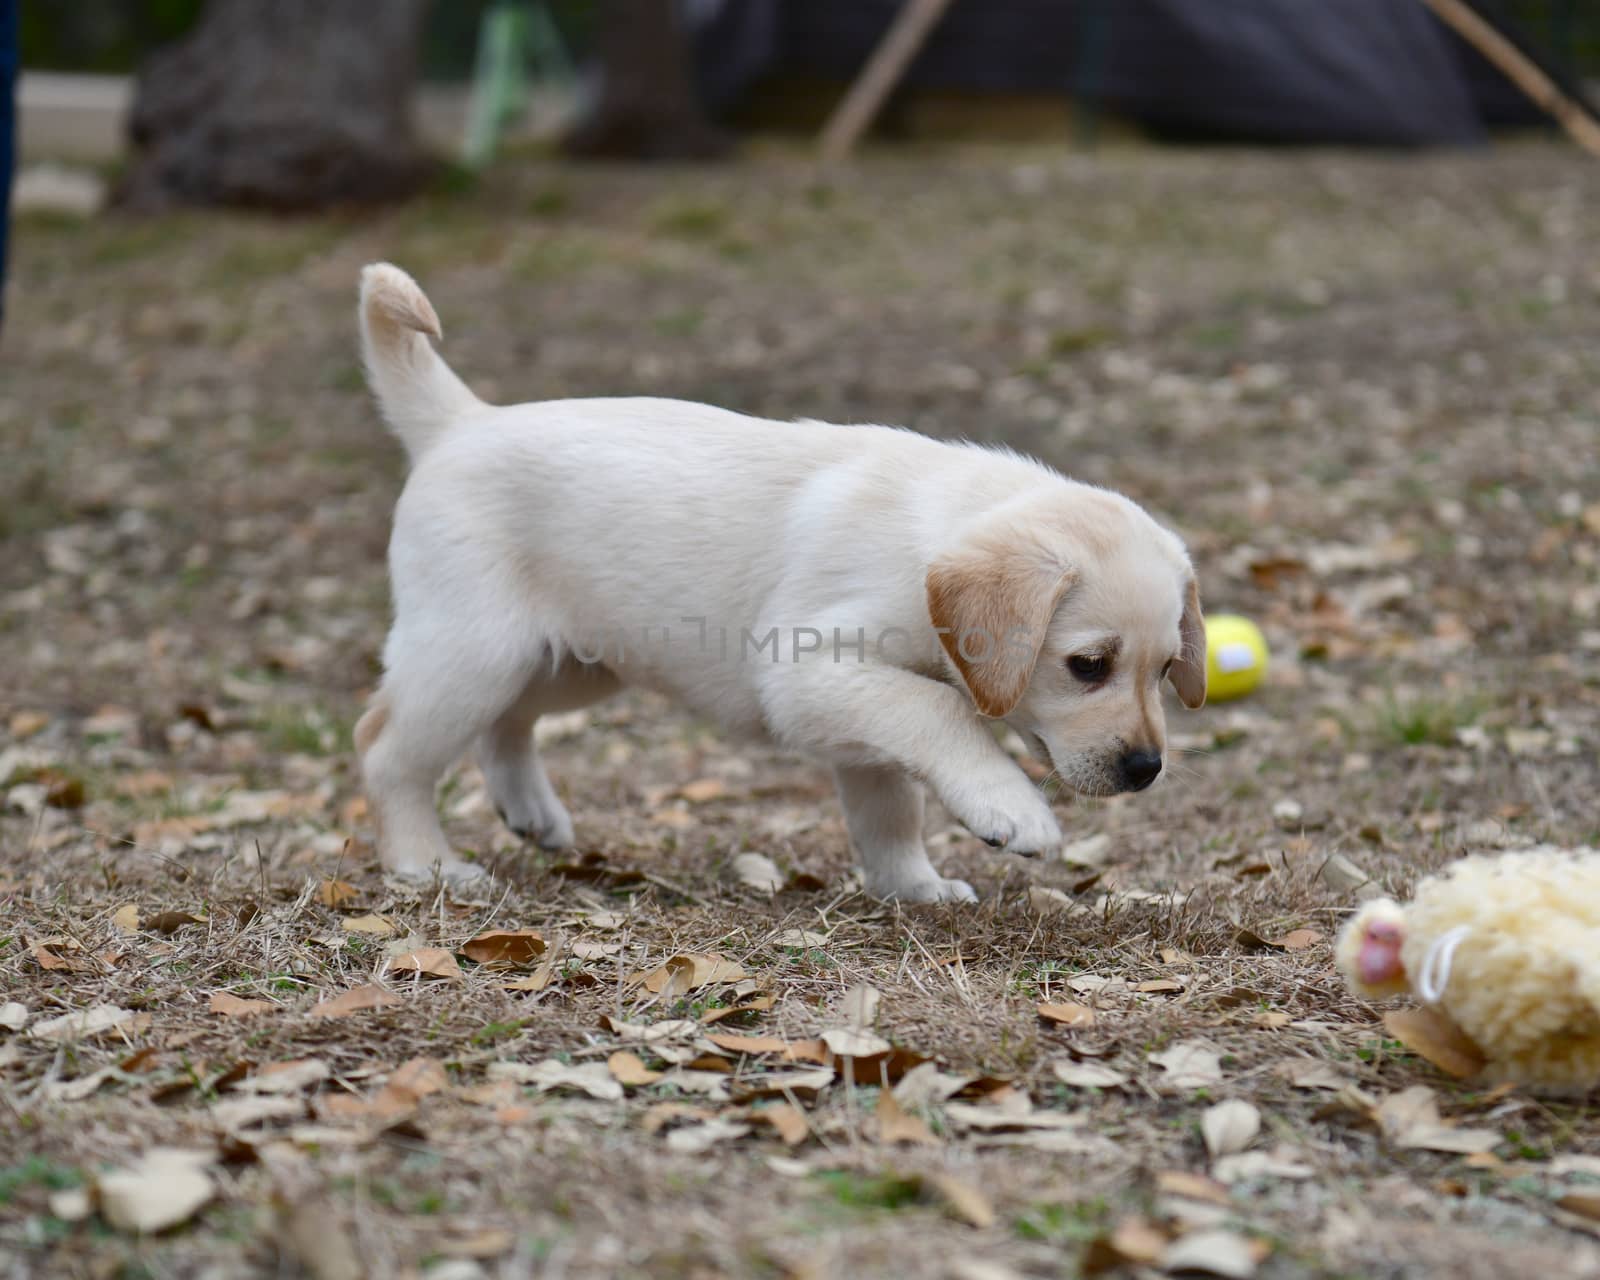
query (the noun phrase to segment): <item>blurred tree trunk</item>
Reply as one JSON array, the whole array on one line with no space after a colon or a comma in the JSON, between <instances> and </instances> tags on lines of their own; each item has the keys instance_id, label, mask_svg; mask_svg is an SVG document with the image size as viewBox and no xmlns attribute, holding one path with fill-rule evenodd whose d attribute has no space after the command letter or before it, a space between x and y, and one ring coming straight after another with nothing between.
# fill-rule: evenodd
<instances>
[{"instance_id":1,"label":"blurred tree trunk","mask_svg":"<svg viewBox=\"0 0 1600 1280\"><path fill-rule=\"evenodd\" d=\"M609 0L603 11L595 61L599 79L598 96L562 143L567 154L580 157L649 160L685 160L715 158L727 152L729 140L706 119L693 85L689 42L677 15L677 0Z\"/></svg>"},{"instance_id":2,"label":"blurred tree trunk","mask_svg":"<svg viewBox=\"0 0 1600 1280\"><path fill-rule=\"evenodd\" d=\"M130 122L133 159L119 194L124 206L144 210L186 204L226 204L297 210L398 198L414 190L429 170L414 129L412 101L426 0L210 0L196 28L186 39L151 56L139 72Z\"/></svg>"}]
</instances>

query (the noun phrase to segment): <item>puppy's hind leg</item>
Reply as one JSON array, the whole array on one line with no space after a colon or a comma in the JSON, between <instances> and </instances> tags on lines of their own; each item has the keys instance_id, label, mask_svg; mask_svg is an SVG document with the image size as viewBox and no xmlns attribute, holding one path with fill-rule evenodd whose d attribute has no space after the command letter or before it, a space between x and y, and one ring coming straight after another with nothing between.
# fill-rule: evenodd
<instances>
[{"instance_id":1,"label":"puppy's hind leg","mask_svg":"<svg viewBox=\"0 0 1600 1280\"><path fill-rule=\"evenodd\" d=\"M575 842L571 818L553 789L532 736L537 716L581 708L616 691L619 683L609 669L567 661L556 673L542 673L531 678L511 707L501 714L480 740L476 755L501 818L513 832L548 849L568 848Z\"/></svg>"},{"instance_id":2,"label":"puppy's hind leg","mask_svg":"<svg viewBox=\"0 0 1600 1280\"><path fill-rule=\"evenodd\" d=\"M402 634L397 627L386 652L387 672L375 703L358 724L355 736L363 778L378 835L380 856L387 870L402 877L421 879L438 872L451 882L465 882L483 875L482 870L458 857L448 846L435 809L435 787L441 775L516 698L527 680L533 660L511 650L465 649L457 638Z\"/></svg>"},{"instance_id":3,"label":"puppy's hind leg","mask_svg":"<svg viewBox=\"0 0 1600 1280\"><path fill-rule=\"evenodd\" d=\"M928 859L923 842L924 797L921 784L897 766L836 766L835 775L851 841L861 862L866 890L872 897L918 903L948 901L977 902L977 894L967 882L941 877Z\"/></svg>"}]
</instances>

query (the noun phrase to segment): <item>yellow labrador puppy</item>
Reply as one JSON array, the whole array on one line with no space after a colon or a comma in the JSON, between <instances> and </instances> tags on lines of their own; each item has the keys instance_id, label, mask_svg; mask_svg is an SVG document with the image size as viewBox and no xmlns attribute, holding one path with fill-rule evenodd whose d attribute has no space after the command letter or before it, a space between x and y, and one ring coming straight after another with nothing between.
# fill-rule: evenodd
<instances>
[{"instance_id":1,"label":"yellow labrador puppy","mask_svg":"<svg viewBox=\"0 0 1600 1280\"><path fill-rule=\"evenodd\" d=\"M1165 742L1160 683L1167 678L1188 707L1205 698L1202 616L1193 571L1181 541L1124 496L1069 481L1042 464L1000 449L935 441L902 429L758 420L698 404L646 398L571 400L492 408L477 398L436 354L437 315L413 279L384 263L363 271L360 318L367 375L385 418L410 455L411 472L396 509L389 556L395 611L381 687L354 735L385 865L396 874L464 879L481 873L450 851L435 812L434 786L445 769L473 744L499 811L512 829L552 849L573 843L573 825L542 767L530 732L539 715L580 707L629 683L665 692L734 732L760 735L831 765L868 892L909 902L976 900L968 883L939 876L922 845L924 783L980 839L1024 855L1057 846L1062 836L1047 800L998 744L988 721L1004 720L1077 792L1100 796L1147 788L1161 772Z\"/></svg>"}]
</instances>

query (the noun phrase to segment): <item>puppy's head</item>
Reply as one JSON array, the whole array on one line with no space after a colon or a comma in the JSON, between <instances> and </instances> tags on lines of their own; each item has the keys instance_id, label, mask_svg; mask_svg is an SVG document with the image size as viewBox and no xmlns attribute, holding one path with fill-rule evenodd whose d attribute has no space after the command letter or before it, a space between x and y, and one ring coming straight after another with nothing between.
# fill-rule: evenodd
<instances>
[{"instance_id":1,"label":"puppy's head","mask_svg":"<svg viewBox=\"0 0 1600 1280\"><path fill-rule=\"evenodd\" d=\"M926 581L928 611L946 652L981 714L1010 723L1067 784L1085 795L1109 795L1151 786L1163 768L1166 746L1160 684L1169 679L1187 707L1199 707L1205 699L1204 626L1193 572L1181 542L1133 503L1112 493L1077 485L1019 498L984 517L929 569Z\"/></svg>"}]
</instances>

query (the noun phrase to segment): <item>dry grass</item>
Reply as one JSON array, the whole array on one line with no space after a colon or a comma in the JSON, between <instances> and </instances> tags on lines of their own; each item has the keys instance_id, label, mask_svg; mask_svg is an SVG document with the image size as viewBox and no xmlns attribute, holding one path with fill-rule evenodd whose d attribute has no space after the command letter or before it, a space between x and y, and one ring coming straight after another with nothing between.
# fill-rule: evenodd
<instances>
[{"instance_id":1,"label":"dry grass","mask_svg":"<svg viewBox=\"0 0 1600 1280\"><path fill-rule=\"evenodd\" d=\"M845 186L823 190L782 154L721 174L509 173L482 190L359 224L203 219L22 228L0 412L0 774L0 995L38 1020L100 1002L137 1016L106 1034L58 1042L0 1030L0 1271L21 1275L339 1274L336 1241L373 1277L424 1273L464 1254L487 1275L1052 1275L1108 1262L1106 1233L1139 1218L1170 1234L1216 1226L1257 1243L1262 1276L1594 1274L1600 1253L1559 1196L1582 1192L1600 1148L1592 1107L1457 1084L1402 1048L1331 974L1328 940L1361 891L1324 873L1336 854L1394 893L1468 847L1596 840L1600 538L1594 244L1600 178L1567 151L1537 147L1416 161L1280 155L959 151L873 160ZM495 870L494 888L471 902L387 886L371 862L346 752L385 622L382 549L401 462L361 396L350 324L356 268L382 255L414 269L439 303L457 366L500 397L652 391L790 415L906 421L932 432L1004 439L1166 511L1191 537L1209 601L1262 619L1279 659L1272 685L1251 701L1178 714L1174 776L1137 799L1061 805L1072 838L1108 837L1095 866L1017 864L932 815L934 859L986 894L979 909L887 909L854 895L839 811L808 763L730 744L651 698L626 698L568 724L547 753L594 865L516 848L465 765L441 793L451 837ZM700 1018L735 999L726 986L663 997L626 982L678 953L736 960L773 1003L709 1029L801 1040L840 1024L844 994L863 982L883 992L875 1028L901 1049L1078 1124L1047 1139L974 1130L944 1103L918 1108L932 1144L882 1145L875 1068L803 1097L811 1134L792 1149L764 1127L693 1154L679 1104L743 1118L771 1059L730 1056L726 1104L658 1082L611 1101L493 1082L493 1063L602 1063L622 1042L603 1022ZM74 1217L58 1193L159 1145L214 1151L217 1198L184 1226L150 1239ZM1294 1086L1294 1062L1321 1064L1374 1099L1425 1083L1448 1115L1503 1135L1492 1161L1397 1148L1329 1090ZM459 945L489 927L540 930L552 967L541 991L505 989L521 976L463 962L459 981L403 977L393 952ZM1198 1133L1207 1105L1248 1099L1280 1164L1180 1196L1161 1174L1216 1172ZM304 1058L329 1069L272 1118L239 1124L242 1071ZM351 1107L417 1057L442 1064L443 1086L388 1113ZM1175 1091L1149 1056L1198 1039L1218 1052L1220 1081ZM726 870L747 849L770 855L792 880L774 896L738 886ZM399 1003L333 1020L311 1014L320 999L378 981ZM981 1191L995 1221L974 1227L937 1187L940 1173ZM1079 1060L1122 1072L1123 1088L1072 1089L1053 1068ZM1094 1004L1092 1027L1041 1023L1037 1003ZM1298 952L1253 948L1239 929L1270 939L1307 927L1323 938ZM214 992L271 1003L248 1020L209 1012ZM331 877L358 895L334 908L318 895ZM675 797L698 778L722 784L696 804ZM375 913L392 937L344 929Z\"/></svg>"}]
</instances>

